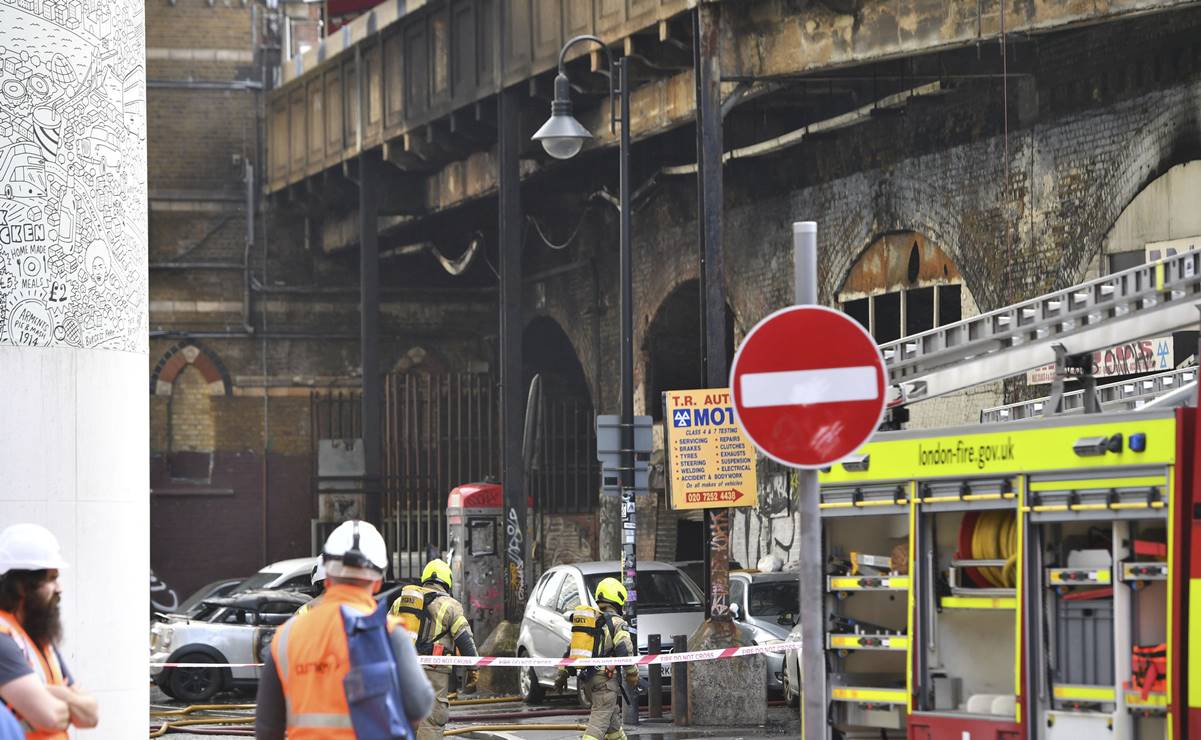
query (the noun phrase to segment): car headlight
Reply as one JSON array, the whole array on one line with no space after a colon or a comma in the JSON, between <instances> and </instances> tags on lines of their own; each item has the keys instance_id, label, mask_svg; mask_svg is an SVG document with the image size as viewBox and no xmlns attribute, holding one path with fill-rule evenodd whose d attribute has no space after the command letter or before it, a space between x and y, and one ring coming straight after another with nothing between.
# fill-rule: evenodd
<instances>
[{"instance_id":1,"label":"car headlight","mask_svg":"<svg viewBox=\"0 0 1201 740\"><path fill-rule=\"evenodd\" d=\"M172 635L171 631L161 631L154 634L154 647L164 651L169 649L172 641Z\"/></svg>"}]
</instances>

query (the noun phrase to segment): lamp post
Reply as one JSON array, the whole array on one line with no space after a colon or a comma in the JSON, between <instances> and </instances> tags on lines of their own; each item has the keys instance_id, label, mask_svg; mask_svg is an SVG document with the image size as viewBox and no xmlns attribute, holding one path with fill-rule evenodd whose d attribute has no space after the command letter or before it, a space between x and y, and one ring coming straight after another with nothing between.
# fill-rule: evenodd
<instances>
[{"instance_id":1,"label":"lamp post","mask_svg":"<svg viewBox=\"0 0 1201 740\"><path fill-rule=\"evenodd\" d=\"M609 82L610 131L615 131L617 122L621 124L619 156L620 243L619 247L621 338L620 356L621 376L621 462L620 469L622 512L623 581L630 594L625 613L632 630L636 630L636 573L634 481L633 342L630 187L630 103L628 71L628 58L613 59L607 46L597 36L581 35L571 39L561 48L550 119L534 134L533 139L541 142L546 152L557 159L571 159L593 135L573 117L569 80L566 73L565 58L570 48L579 43L594 43L603 49L611 71ZM615 98L619 98L620 115L618 111ZM632 708L636 722L637 706Z\"/></svg>"}]
</instances>

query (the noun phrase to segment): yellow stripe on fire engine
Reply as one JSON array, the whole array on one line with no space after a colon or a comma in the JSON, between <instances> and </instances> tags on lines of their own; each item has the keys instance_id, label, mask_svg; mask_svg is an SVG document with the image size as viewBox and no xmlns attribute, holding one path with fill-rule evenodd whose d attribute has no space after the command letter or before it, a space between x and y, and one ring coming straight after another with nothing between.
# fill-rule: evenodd
<instances>
[{"instance_id":1,"label":"yellow stripe on fire engine","mask_svg":"<svg viewBox=\"0 0 1201 740\"><path fill-rule=\"evenodd\" d=\"M1175 419L1166 416L1135 419L1114 418L1108 422L1026 427L1021 429L977 431L965 429L962 434L894 437L885 432L856 453L870 456L870 468L864 471L847 471L839 465L820 475L823 484L894 480L906 478L921 480L986 475L1007 475L1036 471L1097 471L1135 465L1171 465L1175 454ZM1131 434L1144 433L1147 445L1143 452L1125 451L1080 457L1072 448L1081 438L1109 436L1120 432L1127 440ZM1141 478L1113 478L1112 482L1124 487ZM1158 485L1163 485L1163 478L1156 478ZM1054 483L1062 491L1062 483ZM1099 485L1094 479L1089 485Z\"/></svg>"},{"instance_id":2,"label":"yellow stripe on fire engine","mask_svg":"<svg viewBox=\"0 0 1201 740\"><path fill-rule=\"evenodd\" d=\"M1002 609L1014 609L1018 606L1016 597L980 597L958 596L945 596L940 599L940 606L945 609L981 609L985 610Z\"/></svg>"},{"instance_id":3,"label":"yellow stripe on fire engine","mask_svg":"<svg viewBox=\"0 0 1201 740\"><path fill-rule=\"evenodd\" d=\"M829 589L833 591L846 591L871 589L880 590L905 590L909 588L909 576L851 576L847 577L829 577ZM869 581L879 581L881 585L875 586L863 585Z\"/></svg>"},{"instance_id":4,"label":"yellow stripe on fire engine","mask_svg":"<svg viewBox=\"0 0 1201 740\"><path fill-rule=\"evenodd\" d=\"M1054 685L1053 690L1054 699L1069 701L1108 702L1116 702L1117 691L1114 687L1079 685Z\"/></svg>"},{"instance_id":5,"label":"yellow stripe on fire engine","mask_svg":"<svg viewBox=\"0 0 1201 740\"><path fill-rule=\"evenodd\" d=\"M908 519L909 536L908 541L908 564L916 562L916 540L917 498L918 484L914 481L909 481L909 491L910 509ZM907 596L906 635L914 634L915 605L916 589L908 589ZM906 711L912 713L914 708L914 678L912 670L905 670L907 698ZM906 666L914 666L913 658L914 645L913 641L908 641L906 653ZM912 564L909 571L912 572Z\"/></svg>"},{"instance_id":6,"label":"yellow stripe on fire engine","mask_svg":"<svg viewBox=\"0 0 1201 740\"><path fill-rule=\"evenodd\" d=\"M831 648L846 649L860 649L864 647L859 643L863 639L880 639L884 644L875 649L886 650L905 650L908 646L908 636L873 635L867 634L858 635L854 634L840 635L831 634L830 639Z\"/></svg>"},{"instance_id":7,"label":"yellow stripe on fire engine","mask_svg":"<svg viewBox=\"0 0 1201 740\"><path fill-rule=\"evenodd\" d=\"M908 692L904 689L881 689L846 687L834 687L831 691L831 699L838 701L876 703L905 704L908 700Z\"/></svg>"},{"instance_id":8,"label":"yellow stripe on fire engine","mask_svg":"<svg viewBox=\"0 0 1201 740\"><path fill-rule=\"evenodd\" d=\"M1190 708L1196 709L1201 708L1201 630L1190 629L1188 639L1188 703ZM1189 582L1189 615L1201 614L1201 578L1191 578Z\"/></svg>"},{"instance_id":9,"label":"yellow stripe on fire engine","mask_svg":"<svg viewBox=\"0 0 1201 740\"><path fill-rule=\"evenodd\" d=\"M1168 705L1168 694L1161 692L1155 693L1151 693L1144 699L1141 691L1127 691L1125 694L1125 703L1127 707L1134 708L1166 708Z\"/></svg>"}]
</instances>

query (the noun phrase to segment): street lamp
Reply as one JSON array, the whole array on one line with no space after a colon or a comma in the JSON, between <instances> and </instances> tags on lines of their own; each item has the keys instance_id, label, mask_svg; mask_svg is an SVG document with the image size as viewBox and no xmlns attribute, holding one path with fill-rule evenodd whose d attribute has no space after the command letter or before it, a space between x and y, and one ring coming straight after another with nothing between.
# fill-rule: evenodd
<instances>
[{"instance_id":1,"label":"street lamp","mask_svg":"<svg viewBox=\"0 0 1201 740\"><path fill-rule=\"evenodd\" d=\"M633 351L630 185L630 101L627 56L614 62L607 46L596 36L582 35L570 39L561 49L550 118L532 138L541 142L546 152L556 159L571 159L593 135L573 117L569 83L565 65L566 53L577 43L589 42L601 46L610 67L609 86L610 132L621 122L619 160L620 242L619 246L621 342L620 353L621 381L621 456L620 475L622 494L623 532L635 532L634 477ZM630 595L625 614L632 629L636 629L636 559L633 539L623 536L623 579ZM620 115L616 101L620 97Z\"/></svg>"}]
</instances>

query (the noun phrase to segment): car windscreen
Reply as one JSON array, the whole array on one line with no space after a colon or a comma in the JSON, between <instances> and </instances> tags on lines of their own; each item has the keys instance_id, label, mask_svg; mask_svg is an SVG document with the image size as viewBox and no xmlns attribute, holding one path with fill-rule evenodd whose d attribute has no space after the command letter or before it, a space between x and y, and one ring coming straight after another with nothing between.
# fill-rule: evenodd
<instances>
[{"instance_id":1,"label":"car windscreen","mask_svg":"<svg viewBox=\"0 0 1201 740\"><path fill-rule=\"evenodd\" d=\"M750 584L748 595L748 611L751 617L777 617L788 614L796 614L799 609L799 587L797 581L786 580Z\"/></svg>"},{"instance_id":2,"label":"car windscreen","mask_svg":"<svg viewBox=\"0 0 1201 740\"><path fill-rule=\"evenodd\" d=\"M698 588L686 577L677 571L656 570L638 572L636 581L637 589L637 608L639 612L659 611L661 612L698 610L703 608L703 598ZM601 573L586 576L588 592L593 593L601 580L610 575ZM616 573L611 576L618 577Z\"/></svg>"},{"instance_id":3,"label":"car windscreen","mask_svg":"<svg viewBox=\"0 0 1201 740\"><path fill-rule=\"evenodd\" d=\"M187 614L195 611L203 600L226 595L242 584L238 583L232 584L211 584L197 591L179 605L175 611L176 613Z\"/></svg>"},{"instance_id":4,"label":"car windscreen","mask_svg":"<svg viewBox=\"0 0 1201 740\"><path fill-rule=\"evenodd\" d=\"M269 585L281 577L284 574L276 572L258 572L239 584L233 593L238 593L251 590L259 589Z\"/></svg>"}]
</instances>

